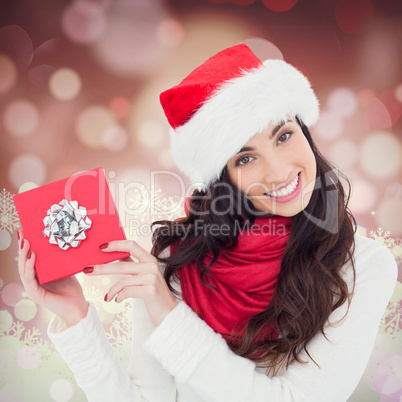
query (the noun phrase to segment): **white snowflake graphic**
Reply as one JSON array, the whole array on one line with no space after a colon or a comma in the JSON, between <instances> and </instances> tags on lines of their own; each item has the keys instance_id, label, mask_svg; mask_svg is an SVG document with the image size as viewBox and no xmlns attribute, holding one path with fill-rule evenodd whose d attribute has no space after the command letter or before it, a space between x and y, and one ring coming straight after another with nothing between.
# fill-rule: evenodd
<instances>
[{"instance_id":1,"label":"white snowflake graphic","mask_svg":"<svg viewBox=\"0 0 402 402\"><path fill-rule=\"evenodd\" d=\"M0 332L0 340L8 336L13 337L27 346L33 346L37 347L42 353L42 357L45 356L46 358L56 351L53 345L43 339L40 332L37 328L33 327L32 329L26 329L24 323L17 320L7 329Z\"/></svg>"},{"instance_id":2,"label":"white snowflake graphic","mask_svg":"<svg viewBox=\"0 0 402 402\"><path fill-rule=\"evenodd\" d=\"M84 295L87 301L92 301L98 309L101 307L103 301L104 293L99 289L94 286L84 286L83 289Z\"/></svg>"},{"instance_id":3,"label":"white snowflake graphic","mask_svg":"<svg viewBox=\"0 0 402 402\"><path fill-rule=\"evenodd\" d=\"M391 237L391 232L388 230L384 230L383 228L379 227L376 231L372 230L370 232L370 236L378 242L388 248L398 263L402 262L402 240L398 238L395 239Z\"/></svg>"},{"instance_id":4,"label":"white snowflake graphic","mask_svg":"<svg viewBox=\"0 0 402 402\"><path fill-rule=\"evenodd\" d=\"M175 197L165 195L161 189L156 189L152 185L150 193L145 189L140 190L136 188L130 190L128 201L128 208L133 211L133 215L142 223L150 223L156 220L166 219L171 220L184 216L184 201L183 197L173 196Z\"/></svg>"},{"instance_id":5,"label":"white snowflake graphic","mask_svg":"<svg viewBox=\"0 0 402 402\"><path fill-rule=\"evenodd\" d=\"M1 294L1 290L4 285L4 282L2 278L0 276L0 292Z\"/></svg>"},{"instance_id":6,"label":"white snowflake graphic","mask_svg":"<svg viewBox=\"0 0 402 402\"><path fill-rule=\"evenodd\" d=\"M0 229L5 230L12 232L20 228L20 223L19 219L13 199L11 193L6 191L7 190L3 188L3 189L0 193Z\"/></svg>"},{"instance_id":7,"label":"white snowflake graphic","mask_svg":"<svg viewBox=\"0 0 402 402\"><path fill-rule=\"evenodd\" d=\"M388 334L393 335L398 332L402 330L402 299L394 302L390 301L381 321L380 330Z\"/></svg>"},{"instance_id":8,"label":"white snowflake graphic","mask_svg":"<svg viewBox=\"0 0 402 402\"><path fill-rule=\"evenodd\" d=\"M389 248L393 245L394 239L391 238L391 232L388 230L384 230L384 229L380 227L376 230L378 231L371 230L370 232L370 236L376 240L376 241L385 246Z\"/></svg>"},{"instance_id":9,"label":"white snowflake graphic","mask_svg":"<svg viewBox=\"0 0 402 402\"><path fill-rule=\"evenodd\" d=\"M131 349L132 331L132 303L126 303L122 312L118 313L115 317L109 328L106 332L107 337L112 346L116 349L119 359L123 359L127 358L130 354Z\"/></svg>"}]
</instances>

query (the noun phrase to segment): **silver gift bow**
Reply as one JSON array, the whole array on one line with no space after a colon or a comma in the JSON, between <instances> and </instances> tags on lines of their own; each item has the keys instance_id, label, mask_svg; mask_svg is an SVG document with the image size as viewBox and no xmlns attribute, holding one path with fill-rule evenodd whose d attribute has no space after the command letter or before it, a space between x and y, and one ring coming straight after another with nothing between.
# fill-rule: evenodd
<instances>
[{"instance_id":1,"label":"silver gift bow","mask_svg":"<svg viewBox=\"0 0 402 402\"><path fill-rule=\"evenodd\" d=\"M64 199L58 204L52 205L43 221L45 228L42 233L43 233L44 237L49 237L49 242L52 244L57 244L62 250L67 250L71 247L78 247L81 241L86 238L86 231L91 227L92 222L87 215L87 211L85 207L80 207L77 201L68 201Z\"/></svg>"}]
</instances>

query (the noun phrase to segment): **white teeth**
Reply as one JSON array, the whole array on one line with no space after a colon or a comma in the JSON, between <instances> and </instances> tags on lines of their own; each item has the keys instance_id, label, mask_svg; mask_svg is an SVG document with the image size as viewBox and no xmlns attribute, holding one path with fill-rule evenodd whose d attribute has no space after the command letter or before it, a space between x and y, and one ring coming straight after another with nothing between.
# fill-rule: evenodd
<instances>
[{"instance_id":1,"label":"white teeth","mask_svg":"<svg viewBox=\"0 0 402 402\"><path fill-rule=\"evenodd\" d=\"M265 193L268 195L272 197L283 197L288 195L292 193L296 188L298 183L299 177L299 175L297 175L295 179L285 188L280 189L282 190L276 191L275 190L269 193Z\"/></svg>"}]
</instances>

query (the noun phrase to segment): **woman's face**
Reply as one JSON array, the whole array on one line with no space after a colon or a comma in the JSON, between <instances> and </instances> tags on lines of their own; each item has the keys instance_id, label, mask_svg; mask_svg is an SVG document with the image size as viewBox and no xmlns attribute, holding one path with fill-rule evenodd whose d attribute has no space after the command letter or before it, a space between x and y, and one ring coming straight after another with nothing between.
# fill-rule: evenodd
<instances>
[{"instance_id":1,"label":"woman's face","mask_svg":"<svg viewBox=\"0 0 402 402\"><path fill-rule=\"evenodd\" d=\"M230 159L227 165L229 176L233 184L242 191L253 204L257 211L277 215L291 217L296 215L308 205L314 187L316 175L316 160L311 148L298 123L291 118L287 121L276 126L270 125L265 133L254 135L235 156Z\"/></svg>"}]
</instances>

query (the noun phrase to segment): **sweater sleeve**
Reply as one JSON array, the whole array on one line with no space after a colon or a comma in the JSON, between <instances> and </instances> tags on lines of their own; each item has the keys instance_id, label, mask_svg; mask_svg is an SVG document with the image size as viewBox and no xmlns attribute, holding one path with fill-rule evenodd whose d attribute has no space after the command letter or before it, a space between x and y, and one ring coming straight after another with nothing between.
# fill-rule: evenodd
<instances>
[{"instance_id":1,"label":"sweater sleeve","mask_svg":"<svg viewBox=\"0 0 402 402\"><path fill-rule=\"evenodd\" d=\"M293 362L281 376L270 377L257 371L254 363L233 353L220 335L216 333L182 301L155 330L145 345L150 354L156 357L162 364L176 379L177 384L185 384L204 400L212 401L301 402L345 402L356 387L366 367L376 336L381 318L394 289L397 271L396 263L389 251L373 240L357 236L355 255L356 285L348 312L346 303L334 311L329 318L325 331L326 337L319 333L309 344L307 349L318 366L305 354L300 355L307 363ZM345 279L350 287L353 276L350 266L345 266Z\"/></svg>"},{"instance_id":2,"label":"sweater sleeve","mask_svg":"<svg viewBox=\"0 0 402 402\"><path fill-rule=\"evenodd\" d=\"M132 353L128 371L124 370L119 363L116 352L110 344L107 338L95 306L90 302L87 316L74 326L66 329L63 321L58 317L54 317L48 326L48 335L60 354L74 374L78 385L85 393L89 402L132 401L172 402L176 400L176 388L171 375L164 370L159 363L143 349L143 343L154 329L151 323L145 319L146 311L142 301L134 299L133 304L133 340Z\"/></svg>"}]
</instances>

